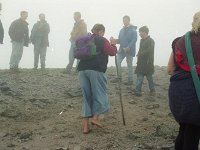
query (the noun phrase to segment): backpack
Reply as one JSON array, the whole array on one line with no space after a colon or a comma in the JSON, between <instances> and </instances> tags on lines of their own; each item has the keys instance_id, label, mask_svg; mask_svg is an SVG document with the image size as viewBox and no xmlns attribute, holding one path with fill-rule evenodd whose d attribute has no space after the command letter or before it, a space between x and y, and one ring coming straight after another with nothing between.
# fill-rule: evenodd
<instances>
[{"instance_id":1,"label":"backpack","mask_svg":"<svg viewBox=\"0 0 200 150\"><path fill-rule=\"evenodd\" d=\"M90 33L89 33L86 35L82 36L76 40L75 44L74 53L74 58L82 60L86 60L94 58L99 54L97 51L94 38L95 38L95 35Z\"/></svg>"}]
</instances>

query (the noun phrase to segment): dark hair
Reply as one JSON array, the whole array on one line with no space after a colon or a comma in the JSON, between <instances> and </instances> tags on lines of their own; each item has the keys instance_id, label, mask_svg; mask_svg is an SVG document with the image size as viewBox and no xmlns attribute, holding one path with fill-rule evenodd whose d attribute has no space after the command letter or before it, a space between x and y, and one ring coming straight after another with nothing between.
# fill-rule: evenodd
<instances>
[{"instance_id":1,"label":"dark hair","mask_svg":"<svg viewBox=\"0 0 200 150\"><path fill-rule=\"evenodd\" d=\"M91 33L98 34L99 31L101 31L105 32L105 28L103 24L95 24L92 29L91 31L93 32Z\"/></svg>"},{"instance_id":2,"label":"dark hair","mask_svg":"<svg viewBox=\"0 0 200 150\"><path fill-rule=\"evenodd\" d=\"M144 32L148 34L149 32L149 30L147 26L142 26L144 27L139 28L139 32Z\"/></svg>"},{"instance_id":3,"label":"dark hair","mask_svg":"<svg viewBox=\"0 0 200 150\"><path fill-rule=\"evenodd\" d=\"M80 19L81 17L81 13L79 12L74 12L74 15L79 17Z\"/></svg>"},{"instance_id":4,"label":"dark hair","mask_svg":"<svg viewBox=\"0 0 200 150\"><path fill-rule=\"evenodd\" d=\"M177 42L181 37L179 37L175 38L172 42L171 47L172 45L173 52L175 50L175 46Z\"/></svg>"},{"instance_id":5,"label":"dark hair","mask_svg":"<svg viewBox=\"0 0 200 150\"><path fill-rule=\"evenodd\" d=\"M26 11L21 11L20 14L21 17L23 14L29 13Z\"/></svg>"},{"instance_id":6,"label":"dark hair","mask_svg":"<svg viewBox=\"0 0 200 150\"><path fill-rule=\"evenodd\" d=\"M124 19L128 19L130 22L130 17L127 15L126 15L122 18Z\"/></svg>"},{"instance_id":7,"label":"dark hair","mask_svg":"<svg viewBox=\"0 0 200 150\"><path fill-rule=\"evenodd\" d=\"M45 14L44 13L40 13L39 16L39 17L44 15L45 17Z\"/></svg>"}]
</instances>

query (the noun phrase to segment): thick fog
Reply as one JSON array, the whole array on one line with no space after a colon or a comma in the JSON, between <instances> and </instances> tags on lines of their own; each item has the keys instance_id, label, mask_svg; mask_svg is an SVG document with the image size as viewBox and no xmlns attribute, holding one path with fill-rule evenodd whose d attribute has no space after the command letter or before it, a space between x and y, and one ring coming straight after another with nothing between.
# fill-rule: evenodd
<instances>
[{"instance_id":1,"label":"thick fog","mask_svg":"<svg viewBox=\"0 0 200 150\"><path fill-rule=\"evenodd\" d=\"M31 31L33 24L37 22L39 13L46 13L46 19L50 25L51 31L49 35L50 41L50 45L47 52L46 63L46 68L65 68L68 62L68 54L70 46L69 37L74 23L73 16L73 12L80 11L88 27L89 32L95 23L102 23L106 28L105 38L110 38L110 36L118 37L118 33L123 26L122 19L123 15L129 15L131 18L131 23L139 28L144 25L148 26L150 30L150 35L155 41L155 64L161 66L166 66L171 49L171 43L174 38L182 35L187 31L191 29L192 18L194 13L200 9L200 4L199 0L167 0L169 1L161 0L103 0L99 1L93 0L0 0L2 4L1 20L3 24L5 33L4 44L0 46L0 68L5 69L9 68L9 62L11 51L11 46L10 39L8 35L8 29L12 21L19 18L20 11L25 10L29 12L29 16L27 20L29 24L29 31ZM19 66L23 68L33 68L33 45L31 45L27 48L24 48L24 52ZM109 66L114 66L114 58L109 59ZM137 47L137 52L140 39L139 34L138 36ZM134 59L134 66L136 63L136 56ZM125 59L122 65L126 65Z\"/></svg>"}]
</instances>

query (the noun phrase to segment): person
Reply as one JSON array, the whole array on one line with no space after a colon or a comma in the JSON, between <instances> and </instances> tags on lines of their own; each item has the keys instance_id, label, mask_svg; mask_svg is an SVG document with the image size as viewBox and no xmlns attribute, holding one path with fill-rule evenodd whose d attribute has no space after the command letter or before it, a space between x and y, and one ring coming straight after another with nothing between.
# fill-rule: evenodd
<instances>
[{"instance_id":1,"label":"person","mask_svg":"<svg viewBox=\"0 0 200 150\"><path fill-rule=\"evenodd\" d=\"M105 113L109 111L109 103L107 93L107 78L105 73L107 69L108 57L109 56L113 56L117 53L117 49L115 45L111 45L107 39L103 37L105 32L105 27L101 24L95 24L92 29L92 32L95 37L94 38L95 43L97 52L99 52L98 56L94 58L84 60L80 60L79 64L78 65L79 77L80 85L82 90L83 96L82 112L83 120L83 133L85 134L89 133L90 130L89 125L89 118L91 118L91 122L92 124L97 126L98 127L102 127L102 126L99 122L99 115Z\"/></svg>"},{"instance_id":2,"label":"person","mask_svg":"<svg viewBox=\"0 0 200 150\"><path fill-rule=\"evenodd\" d=\"M137 33L136 28L137 30L137 27L130 24L130 17L126 15L126 16L123 17L123 22L124 26L120 31L118 38L119 39L113 39L115 38L111 37L111 42L114 43L118 43L120 46L117 55L117 60L118 74L118 79L117 79L113 80L113 82L117 82L119 78L121 81L122 77L122 71L121 64L125 57L126 57L127 64L128 68L128 80L127 84L132 85L133 83L133 57L135 56L136 50Z\"/></svg>"},{"instance_id":3,"label":"person","mask_svg":"<svg viewBox=\"0 0 200 150\"><path fill-rule=\"evenodd\" d=\"M144 26L139 29L139 33L140 37L141 37L139 50L137 56L137 65L135 70L135 74L137 74L137 79L135 88L134 93L137 96L141 96L141 89L145 75L148 81L150 92L151 96L155 94L155 89L152 75L154 72L154 45L155 45L154 41L149 35L149 30L147 26Z\"/></svg>"},{"instance_id":4,"label":"person","mask_svg":"<svg viewBox=\"0 0 200 150\"><path fill-rule=\"evenodd\" d=\"M49 25L45 19L45 14L41 13L40 15L39 13L39 21L36 23L34 25L32 29L30 38L32 43L33 43L34 47L34 69L36 69L38 68L38 64L39 58L40 56L41 69L43 70L45 69L45 65L46 55L47 48L49 45L48 34L49 36L50 29Z\"/></svg>"},{"instance_id":5,"label":"person","mask_svg":"<svg viewBox=\"0 0 200 150\"><path fill-rule=\"evenodd\" d=\"M4 30L1 20L0 21L0 44L3 44L4 32ZM2 4L0 2L0 13L2 9Z\"/></svg>"},{"instance_id":6,"label":"person","mask_svg":"<svg viewBox=\"0 0 200 150\"><path fill-rule=\"evenodd\" d=\"M75 21L74 26L72 30L70 39L71 45L69 52L69 62L67 66L65 71L63 72L66 73L64 72L69 73L67 74L71 73L71 72L75 58L74 57L74 53L75 41L80 37L87 34L87 26L83 19L81 19L81 13L79 12L74 12L74 19ZM76 67L78 65L78 61L77 59L77 63Z\"/></svg>"},{"instance_id":7,"label":"person","mask_svg":"<svg viewBox=\"0 0 200 150\"><path fill-rule=\"evenodd\" d=\"M9 28L9 35L11 39L12 45L12 51L10 59L10 69L16 71L18 71L19 63L22 57L23 51L23 46L24 46L28 47L29 41L29 35L28 22L27 24L26 20L28 16L28 12L26 11L21 11L20 16L20 18L12 22Z\"/></svg>"},{"instance_id":8,"label":"person","mask_svg":"<svg viewBox=\"0 0 200 150\"><path fill-rule=\"evenodd\" d=\"M186 53L186 49L184 36L177 38L172 42L172 48L173 52L171 54L169 59L167 71L171 75L169 88L168 92L170 109L175 119L179 125L179 131L175 141L175 150L198 150L198 148L200 137L200 104L198 103L198 99L191 74ZM192 49L193 54L197 73L200 78L200 55L199 51L200 47L199 40L200 42L200 11L195 14L193 18L192 29L190 32L191 41Z\"/></svg>"}]
</instances>

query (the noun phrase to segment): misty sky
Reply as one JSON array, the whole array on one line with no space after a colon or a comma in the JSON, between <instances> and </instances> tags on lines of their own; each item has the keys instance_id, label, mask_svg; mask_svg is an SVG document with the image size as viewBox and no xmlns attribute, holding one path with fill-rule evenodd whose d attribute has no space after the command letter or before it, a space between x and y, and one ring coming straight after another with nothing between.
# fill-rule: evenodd
<instances>
[{"instance_id":1,"label":"misty sky","mask_svg":"<svg viewBox=\"0 0 200 150\"><path fill-rule=\"evenodd\" d=\"M122 18L125 14L131 16L131 23L139 28L144 25L148 26L150 30L150 35L155 41L155 64L161 66L166 66L171 49L171 43L174 38L182 35L186 32L191 29L192 20L194 13L200 10L200 4L199 0L125 0L103 0L99 1L93 0L0 0L3 5L1 15L1 20L3 24L5 32L4 44L0 46L0 68L3 69L9 68L9 62L11 51L11 46L10 39L8 35L8 29L12 21L18 18L21 10L26 10L30 13L27 21L29 24L29 30L32 30L33 24L37 22L39 13L45 13L47 21L50 25L51 31L49 36L50 38L50 47L48 47L46 64L47 68L65 68L68 62L68 54L70 46L69 37L74 23L73 16L73 12L80 11L83 19L84 19L88 26L88 30L89 32L95 23L102 23L106 28L105 38L110 38L110 36L118 37L119 30L123 27ZM23 68L33 68L33 47L31 44L28 48L24 48L24 52L19 66ZM114 66L114 58L109 59L109 66ZM138 35L137 48L137 52L140 39ZM134 65L136 65L136 56L134 59ZM125 59L123 64L126 65Z\"/></svg>"}]
</instances>

